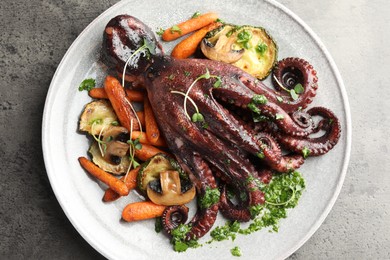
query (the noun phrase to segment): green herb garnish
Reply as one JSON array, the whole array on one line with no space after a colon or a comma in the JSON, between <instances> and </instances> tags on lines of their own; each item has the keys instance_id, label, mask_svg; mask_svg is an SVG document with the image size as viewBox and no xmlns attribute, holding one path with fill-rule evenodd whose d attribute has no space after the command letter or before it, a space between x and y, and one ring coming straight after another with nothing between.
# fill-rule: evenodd
<instances>
[{"instance_id":1,"label":"green herb garnish","mask_svg":"<svg viewBox=\"0 0 390 260\"><path fill-rule=\"evenodd\" d=\"M200 207L204 209L204 208L208 208L218 202L220 198L220 192L218 188L215 188L213 189L209 187L207 187L204 195L200 198L199 203Z\"/></svg>"},{"instance_id":2,"label":"green herb garnish","mask_svg":"<svg viewBox=\"0 0 390 260\"><path fill-rule=\"evenodd\" d=\"M252 37L252 35L250 31L244 29L240 32L238 33L237 38L237 43L241 44L245 49L250 49L249 42Z\"/></svg>"},{"instance_id":3,"label":"green herb garnish","mask_svg":"<svg viewBox=\"0 0 390 260\"><path fill-rule=\"evenodd\" d=\"M162 217L161 219L161 217L157 217L156 219L155 217L155 231L156 233L160 233L163 229Z\"/></svg>"},{"instance_id":4,"label":"green herb garnish","mask_svg":"<svg viewBox=\"0 0 390 260\"><path fill-rule=\"evenodd\" d=\"M278 113L275 115L275 119L278 120L284 119L284 116L281 114Z\"/></svg>"},{"instance_id":5,"label":"green herb garnish","mask_svg":"<svg viewBox=\"0 0 390 260\"><path fill-rule=\"evenodd\" d=\"M266 104L268 102L267 98L263 95L255 94L254 96L253 94L252 101L255 104Z\"/></svg>"},{"instance_id":6,"label":"green herb garnish","mask_svg":"<svg viewBox=\"0 0 390 260\"><path fill-rule=\"evenodd\" d=\"M304 88L303 88L302 84L299 83L295 85L294 90L296 94L302 94L304 92Z\"/></svg>"},{"instance_id":7,"label":"green herb garnish","mask_svg":"<svg viewBox=\"0 0 390 260\"><path fill-rule=\"evenodd\" d=\"M261 42L256 46L256 51L261 55L263 55L267 49L267 45L265 43Z\"/></svg>"},{"instance_id":8,"label":"green herb garnish","mask_svg":"<svg viewBox=\"0 0 390 260\"><path fill-rule=\"evenodd\" d=\"M250 102L247 106L251 111L257 114L260 114L261 112L261 111L257 106L257 105L252 102Z\"/></svg>"},{"instance_id":9,"label":"green herb garnish","mask_svg":"<svg viewBox=\"0 0 390 260\"><path fill-rule=\"evenodd\" d=\"M198 11L196 11L192 16L191 18L194 19L192 18L196 18L200 16L202 14Z\"/></svg>"},{"instance_id":10,"label":"green herb garnish","mask_svg":"<svg viewBox=\"0 0 390 260\"><path fill-rule=\"evenodd\" d=\"M295 171L289 173L275 174L268 185L261 183L257 184L265 194L265 204L253 206L250 209L252 216L257 215L249 225L247 228L242 229L238 223L234 225L234 229L229 227L233 224L231 222L227 222L224 226L216 227L211 233L216 229L214 236L212 235L212 241L220 241L235 237L235 235L230 233L237 233L247 235L267 227L271 227L271 231L277 232L279 227L279 220L287 217L287 208L293 208L297 205L300 198L305 187L305 182L299 172ZM249 176L246 181L246 183L259 182L259 180L253 176Z\"/></svg>"},{"instance_id":11,"label":"green herb garnish","mask_svg":"<svg viewBox=\"0 0 390 260\"><path fill-rule=\"evenodd\" d=\"M79 86L78 90L81 91L85 90L88 91L89 91L95 87L96 83L95 79L91 78L90 78L83 80Z\"/></svg>"},{"instance_id":12,"label":"green herb garnish","mask_svg":"<svg viewBox=\"0 0 390 260\"><path fill-rule=\"evenodd\" d=\"M237 246L233 248L230 250L230 251L233 256L237 256L238 257L242 255L242 253L239 247Z\"/></svg>"},{"instance_id":13,"label":"green herb garnish","mask_svg":"<svg viewBox=\"0 0 390 260\"><path fill-rule=\"evenodd\" d=\"M302 154L304 158L306 158L310 155L310 151L308 147L304 147L302 150Z\"/></svg>"},{"instance_id":14,"label":"green herb garnish","mask_svg":"<svg viewBox=\"0 0 390 260\"><path fill-rule=\"evenodd\" d=\"M157 29L156 34L160 36L162 36L163 35L165 30L164 29L160 27L160 28Z\"/></svg>"},{"instance_id":15,"label":"green herb garnish","mask_svg":"<svg viewBox=\"0 0 390 260\"><path fill-rule=\"evenodd\" d=\"M207 242L207 243L211 243L213 241L221 241L230 239L233 241L235 240L236 236L237 233L240 228L240 226L239 222L235 221L234 222L228 221L227 221L224 226L219 226L214 229L210 232L210 237L211 235L212 240Z\"/></svg>"},{"instance_id":16,"label":"green herb garnish","mask_svg":"<svg viewBox=\"0 0 390 260\"><path fill-rule=\"evenodd\" d=\"M183 252L187 250L189 248L196 248L200 246L202 246L195 240L186 241L186 236L188 232L189 232L191 228L189 225L181 224L176 228L171 231L171 234L172 238L171 242L173 245L174 251L179 252Z\"/></svg>"}]
</instances>

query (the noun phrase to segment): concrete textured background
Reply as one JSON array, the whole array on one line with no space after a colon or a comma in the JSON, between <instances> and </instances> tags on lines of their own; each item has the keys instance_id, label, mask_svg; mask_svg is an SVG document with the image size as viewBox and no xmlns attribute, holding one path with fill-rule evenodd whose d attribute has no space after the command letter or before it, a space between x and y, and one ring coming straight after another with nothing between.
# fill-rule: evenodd
<instances>
[{"instance_id":1,"label":"concrete textured background","mask_svg":"<svg viewBox=\"0 0 390 260\"><path fill-rule=\"evenodd\" d=\"M44 166L41 148L41 121L46 94L53 74L62 57L77 35L96 17L117 1L105 0L84 1L78 0L57 1L41 0L2 0L0 4L1 39L0 46L0 156L1 160L0 203L0 259L97 259L102 258L75 230L62 211L50 187ZM297 14L318 34L332 55L345 82L351 107L353 126L353 144L350 164L342 191L333 209L321 227L306 244L289 258L294 259L390 259L390 135L390 88L389 84L390 58L390 15L390 1L346 0L342 1L330 0L281 0L280 2Z\"/></svg>"}]
</instances>

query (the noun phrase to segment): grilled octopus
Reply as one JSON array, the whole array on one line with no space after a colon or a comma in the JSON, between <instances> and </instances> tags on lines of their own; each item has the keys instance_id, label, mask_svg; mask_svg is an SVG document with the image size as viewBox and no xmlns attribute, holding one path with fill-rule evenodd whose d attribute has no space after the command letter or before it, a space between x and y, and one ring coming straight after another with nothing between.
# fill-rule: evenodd
<instances>
[{"instance_id":1,"label":"grilled octopus","mask_svg":"<svg viewBox=\"0 0 390 260\"><path fill-rule=\"evenodd\" d=\"M280 61L273 72L274 90L249 74L229 64L205 59L189 59L179 60L163 54L161 47L150 28L136 18L128 15L119 15L111 20L107 25L104 32L103 52L106 63L122 73L126 63L125 74L128 81L135 87L144 85L160 128L167 142L170 152L175 155L184 170L191 174L197 189L198 199L205 195L207 189L214 189L220 186L221 194L219 202L204 208L199 207L190 223L191 229L187 235L188 240L201 237L210 230L216 219L218 211L231 220L248 221L252 218L250 208L265 202L264 195L258 187L258 181L269 182L273 172L287 173L301 166L307 156L318 156L326 153L335 146L338 141L341 129L339 121L334 112L322 107L315 107L305 110L312 101L318 88L316 71L307 61L297 58L287 58ZM283 89L292 89L298 82L303 86L303 92L294 101ZM245 193L244 200L233 203L226 194L228 186L234 191ZM204 119L194 123L189 116L197 112L189 98L195 103ZM164 227L169 234L173 226L171 217L164 217ZM171 216L177 207L167 209L165 216ZM311 137L318 132L323 134L319 137ZM201 79L196 79L201 75L210 75ZM188 98L180 94L188 92ZM184 108L185 98L188 102ZM316 121L314 117L323 118Z\"/></svg>"}]
</instances>

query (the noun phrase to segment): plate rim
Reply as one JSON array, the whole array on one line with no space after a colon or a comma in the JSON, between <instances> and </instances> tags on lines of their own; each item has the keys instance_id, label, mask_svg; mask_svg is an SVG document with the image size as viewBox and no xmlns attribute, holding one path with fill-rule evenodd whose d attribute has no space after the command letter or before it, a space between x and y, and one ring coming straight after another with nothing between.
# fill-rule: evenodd
<instances>
[{"instance_id":1,"label":"plate rim","mask_svg":"<svg viewBox=\"0 0 390 260\"><path fill-rule=\"evenodd\" d=\"M326 60L328 61L336 80L340 91L345 115L346 123L344 131L346 131L344 160L337 184L332 197L320 216L307 233L293 246L280 256L280 259L284 259L290 256L309 240L321 225L329 214L335 203L341 191L347 171L350 159L352 139L352 124L350 108L347 92L340 73L335 62L327 49L315 32L297 15L285 6L275 0L262 0L276 7L285 13L298 23L312 38L325 56ZM66 216L78 233L98 252L106 258L113 257L101 247L97 239L87 235L82 226L72 216L61 197L61 193L54 181L54 170L49 163L50 158L47 151L49 146L47 138L48 134L48 119L50 111L49 107L53 101L53 96L55 93L55 82L59 73L69 57L69 53L73 48L87 32L98 23L98 21L114 8L127 2L131 2L131 0L121 0L108 8L99 15L85 27L68 48L57 67L52 79L46 96L43 113L41 134L42 138L42 148L45 167L46 171L51 187L56 198Z\"/></svg>"}]
</instances>

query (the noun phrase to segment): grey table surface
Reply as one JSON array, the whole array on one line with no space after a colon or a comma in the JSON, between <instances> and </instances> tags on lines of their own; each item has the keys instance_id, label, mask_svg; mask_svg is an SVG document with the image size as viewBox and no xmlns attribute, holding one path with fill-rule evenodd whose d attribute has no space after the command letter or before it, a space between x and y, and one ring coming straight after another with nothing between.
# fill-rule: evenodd
<instances>
[{"instance_id":1,"label":"grey table surface","mask_svg":"<svg viewBox=\"0 0 390 260\"><path fill-rule=\"evenodd\" d=\"M46 94L52 77L62 57L77 35L98 15L117 1L107 0L82 1L78 0L58 1L40 0L2 0L0 4L1 39L0 46L0 155L1 161L0 202L0 259L97 259L102 258L77 232L66 218L51 189L44 166L41 147L41 121ZM390 61L390 1L384 0L371 1L363 0L318 0L314 1L298 0L281 0L281 2L306 22L322 40L333 57L343 77L351 106L353 127L353 140L350 164L341 194L326 220L308 242L292 255L290 259L390 259L390 134L390 88L389 83Z\"/></svg>"}]
</instances>

